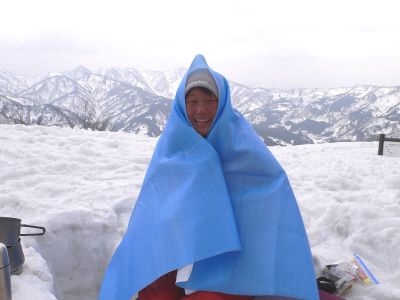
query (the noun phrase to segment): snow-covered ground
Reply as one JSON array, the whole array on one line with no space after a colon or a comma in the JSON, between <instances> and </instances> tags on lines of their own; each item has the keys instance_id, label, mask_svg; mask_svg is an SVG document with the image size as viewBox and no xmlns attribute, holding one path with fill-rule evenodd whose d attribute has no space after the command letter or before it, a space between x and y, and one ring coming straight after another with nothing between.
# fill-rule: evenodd
<instances>
[{"instance_id":1,"label":"snow-covered ground","mask_svg":"<svg viewBox=\"0 0 400 300\"><path fill-rule=\"evenodd\" d=\"M12 277L13 300L31 299L40 300L54 299L68 300L96 298L105 267L122 236L140 188L156 139L125 133L97 132L71 129L16 125L12 126L0 125L0 216L17 217L25 224L45 226L48 232L42 237L21 237L26 260L22 274ZM353 251L357 252L366 262L381 284L368 287L354 286L346 299L374 299L387 300L400 299L400 157L377 156L378 144L374 143L344 143L279 147L272 147L271 150L282 164L289 176L300 206L314 254L322 265L349 259Z\"/></svg>"}]
</instances>

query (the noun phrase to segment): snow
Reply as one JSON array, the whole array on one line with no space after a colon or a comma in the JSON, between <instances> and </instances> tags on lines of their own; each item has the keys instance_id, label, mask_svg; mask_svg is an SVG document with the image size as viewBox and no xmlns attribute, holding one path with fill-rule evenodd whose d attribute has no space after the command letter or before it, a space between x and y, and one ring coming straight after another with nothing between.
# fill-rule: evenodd
<instances>
[{"instance_id":1,"label":"snow","mask_svg":"<svg viewBox=\"0 0 400 300\"><path fill-rule=\"evenodd\" d=\"M51 300L55 300L57 299L54 294L53 283L53 278L48 268L45 260L39 255L33 247L24 248L24 254L26 258L22 273L17 276L12 276L12 295L13 299L30 299Z\"/></svg>"},{"instance_id":2,"label":"snow","mask_svg":"<svg viewBox=\"0 0 400 300\"><path fill-rule=\"evenodd\" d=\"M400 92L396 92L398 93L391 93L384 95L380 97L372 104L371 105L375 110L378 115L382 115L384 114L392 108L397 106L399 103Z\"/></svg>"},{"instance_id":3,"label":"snow","mask_svg":"<svg viewBox=\"0 0 400 300\"><path fill-rule=\"evenodd\" d=\"M21 237L26 260L22 274L12 276L13 299L61 299L96 299L97 294L105 268L126 227L157 139L123 132L95 132L68 128L12 125L0 125L0 216L17 217L22 219L22 223L47 227L45 236L31 237ZM346 299L380 299L385 300L400 299L400 157L377 156L378 143L344 143L275 147L270 148L287 172L299 203L317 266L347 260L354 250L362 257L381 284L368 287L354 286Z\"/></svg>"}]
</instances>

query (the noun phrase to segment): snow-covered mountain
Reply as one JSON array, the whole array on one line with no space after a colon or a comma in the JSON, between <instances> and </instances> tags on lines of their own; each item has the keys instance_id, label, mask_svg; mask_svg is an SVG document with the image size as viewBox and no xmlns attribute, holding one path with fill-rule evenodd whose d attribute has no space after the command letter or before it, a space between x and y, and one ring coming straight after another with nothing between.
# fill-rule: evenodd
<instances>
[{"instance_id":1,"label":"snow-covered mountain","mask_svg":"<svg viewBox=\"0 0 400 300\"><path fill-rule=\"evenodd\" d=\"M186 69L182 68L167 72L155 71L141 71L131 68L104 68L93 72L81 65L78 68L60 73L51 73L36 79L14 75L8 72L0 71L0 124L39 124L47 126L62 126L133 132L157 137L164 128L171 106L171 100ZM234 105L252 124L255 129L268 145L344 141L370 141L376 139L377 134L382 133L396 137L400 136L400 86L385 87L365 85L344 88L322 89L297 89L289 90L253 88L231 81L232 100Z\"/></svg>"},{"instance_id":2,"label":"snow-covered mountain","mask_svg":"<svg viewBox=\"0 0 400 300\"><path fill-rule=\"evenodd\" d=\"M288 91L273 89L253 89L233 84L232 87L233 101L236 106L248 118L260 135L264 137L268 144L283 141L287 143L298 144L310 141L317 142L350 141L367 141L374 140L379 132L394 136L400 136L400 86L388 87L369 86L365 85L346 88L320 89L297 89Z\"/></svg>"}]
</instances>

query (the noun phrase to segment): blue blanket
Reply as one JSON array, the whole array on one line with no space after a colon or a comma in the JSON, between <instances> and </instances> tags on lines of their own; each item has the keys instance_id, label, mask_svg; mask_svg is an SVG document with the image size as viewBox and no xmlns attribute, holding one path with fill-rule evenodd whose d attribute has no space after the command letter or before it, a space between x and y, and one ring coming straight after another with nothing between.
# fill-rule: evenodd
<instances>
[{"instance_id":1,"label":"blue blanket","mask_svg":"<svg viewBox=\"0 0 400 300\"><path fill-rule=\"evenodd\" d=\"M197 55L179 86L166 127L157 144L126 232L109 265L104 278L99 299L104 300L126 300L165 273L193 263L193 269L188 281L180 283L181 287L193 290L202 290L245 295L275 295L309 300L318 299L318 295L309 244L299 210L286 174L280 165L241 114L232 108L229 85L225 78L209 68L203 56ZM204 138L193 129L186 114L185 105L185 82L190 73L201 68L208 69L216 81L219 92L219 102L216 116L208 136Z\"/></svg>"}]
</instances>

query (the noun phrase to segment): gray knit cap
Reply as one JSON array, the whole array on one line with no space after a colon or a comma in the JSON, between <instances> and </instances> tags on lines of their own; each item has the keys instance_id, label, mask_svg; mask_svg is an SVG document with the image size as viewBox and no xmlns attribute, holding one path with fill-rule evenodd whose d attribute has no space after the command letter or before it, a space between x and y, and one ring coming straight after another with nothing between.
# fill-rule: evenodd
<instances>
[{"instance_id":1,"label":"gray knit cap","mask_svg":"<svg viewBox=\"0 0 400 300\"><path fill-rule=\"evenodd\" d=\"M214 79L210 73L207 69L198 69L189 75L186 82L185 91L185 96L192 88L201 87L209 89L218 99L218 88L216 83Z\"/></svg>"}]
</instances>

